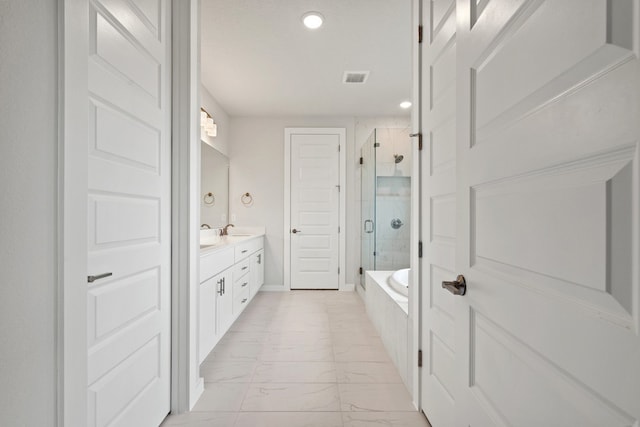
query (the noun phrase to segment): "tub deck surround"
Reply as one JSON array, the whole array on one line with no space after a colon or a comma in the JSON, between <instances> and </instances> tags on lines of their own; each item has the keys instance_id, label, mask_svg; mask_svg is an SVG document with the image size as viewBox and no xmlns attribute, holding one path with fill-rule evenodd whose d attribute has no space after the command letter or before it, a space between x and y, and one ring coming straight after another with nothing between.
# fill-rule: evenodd
<instances>
[{"instance_id":1,"label":"tub deck surround","mask_svg":"<svg viewBox=\"0 0 640 427\"><path fill-rule=\"evenodd\" d=\"M363 300L354 292L300 290L288 292L259 292L202 364L200 370L205 382L204 394L190 413L168 417L162 427L186 426L229 427L356 427L372 425L391 425L399 427L429 427L425 417L416 410L397 370L390 359L378 334L368 318Z\"/></svg>"},{"instance_id":2,"label":"tub deck surround","mask_svg":"<svg viewBox=\"0 0 640 427\"><path fill-rule=\"evenodd\" d=\"M404 296L408 298L408 287L410 271L410 268L404 268L406 269L401 269L394 272L392 274L388 279L388 282L392 289L398 292Z\"/></svg>"},{"instance_id":3,"label":"tub deck surround","mask_svg":"<svg viewBox=\"0 0 640 427\"><path fill-rule=\"evenodd\" d=\"M408 298L391 288L388 281L394 271L369 271L365 272L366 290L364 297L367 313L393 362L408 389L412 388L412 379L410 378L408 342L409 338L408 331Z\"/></svg>"},{"instance_id":4,"label":"tub deck surround","mask_svg":"<svg viewBox=\"0 0 640 427\"><path fill-rule=\"evenodd\" d=\"M385 294L402 309L406 316L408 316L408 297L400 293L391 287L388 281L394 271L368 271L364 274L371 280L378 285ZM368 289L368 281L367 283L367 291Z\"/></svg>"}]
</instances>

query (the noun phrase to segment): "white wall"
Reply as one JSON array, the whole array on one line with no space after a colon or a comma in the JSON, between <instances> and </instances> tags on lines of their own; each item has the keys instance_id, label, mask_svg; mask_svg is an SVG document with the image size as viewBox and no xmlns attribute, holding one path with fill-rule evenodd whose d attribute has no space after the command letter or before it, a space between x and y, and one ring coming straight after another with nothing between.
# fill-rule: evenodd
<instances>
[{"instance_id":1,"label":"white wall","mask_svg":"<svg viewBox=\"0 0 640 427\"><path fill-rule=\"evenodd\" d=\"M56 422L56 363L54 335L56 326L55 310L57 265L56 229L57 171L57 0L14 0L0 2L0 105L0 250L0 391L0 426L50 426Z\"/></svg>"},{"instance_id":2,"label":"white wall","mask_svg":"<svg viewBox=\"0 0 640 427\"><path fill-rule=\"evenodd\" d=\"M347 260L346 284L353 284L360 281L358 275L360 244L360 172L359 165L360 147L375 127L408 127L409 117L385 118L322 117L290 117L288 118L231 118L231 128L229 152L230 158L230 206L231 222L237 225L245 226L262 225L266 227L265 250L265 285L270 287L283 286L284 244L284 211L284 128L289 127L346 127L346 159L347 167L346 246ZM245 207L239 199L246 191L252 194L254 201L253 206Z\"/></svg>"}]
</instances>

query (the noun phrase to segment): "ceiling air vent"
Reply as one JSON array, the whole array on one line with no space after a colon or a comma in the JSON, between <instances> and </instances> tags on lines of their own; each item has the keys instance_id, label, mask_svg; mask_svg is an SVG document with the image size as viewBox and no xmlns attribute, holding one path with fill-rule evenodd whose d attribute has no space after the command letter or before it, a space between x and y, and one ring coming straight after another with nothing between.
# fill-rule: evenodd
<instances>
[{"instance_id":1,"label":"ceiling air vent","mask_svg":"<svg viewBox=\"0 0 640 427\"><path fill-rule=\"evenodd\" d=\"M350 84L360 84L365 83L369 75L369 71L346 71L343 76L343 83Z\"/></svg>"}]
</instances>

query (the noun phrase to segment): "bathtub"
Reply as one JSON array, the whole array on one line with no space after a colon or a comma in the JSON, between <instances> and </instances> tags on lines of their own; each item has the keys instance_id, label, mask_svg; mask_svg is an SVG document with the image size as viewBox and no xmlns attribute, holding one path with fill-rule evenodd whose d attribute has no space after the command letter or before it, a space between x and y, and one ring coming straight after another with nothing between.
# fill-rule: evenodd
<instances>
[{"instance_id":1,"label":"bathtub","mask_svg":"<svg viewBox=\"0 0 640 427\"><path fill-rule=\"evenodd\" d=\"M403 294L393 287L391 278L394 274L399 273L393 281L402 281L402 275L408 279L409 272L406 268L402 273L390 271L369 271L365 272L366 287L364 298L367 313L379 335L389 355L408 389L410 390L412 386L411 378L409 378L409 365L410 359L408 349L408 298L406 294L408 288L404 285L398 285Z\"/></svg>"},{"instance_id":2,"label":"bathtub","mask_svg":"<svg viewBox=\"0 0 640 427\"><path fill-rule=\"evenodd\" d=\"M389 276L388 280L390 287L404 296L408 297L409 276L410 272L410 268L405 268L394 272Z\"/></svg>"}]
</instances>

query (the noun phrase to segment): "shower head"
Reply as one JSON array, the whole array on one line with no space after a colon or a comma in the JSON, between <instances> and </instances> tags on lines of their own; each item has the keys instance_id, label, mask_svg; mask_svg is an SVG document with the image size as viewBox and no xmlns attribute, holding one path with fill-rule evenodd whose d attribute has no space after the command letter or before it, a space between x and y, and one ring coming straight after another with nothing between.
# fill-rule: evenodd
<instances>
[{"instance_id":1,"label":"shower head","mask_svg":"<svg viewBox=\"0 0 640 427\"><path fill-rule=\"evenodd\" d=\"M397 164L401 162L403 160L404 156L402 155L394 154L395 163Z\"/></svg>"}]
</instances>

